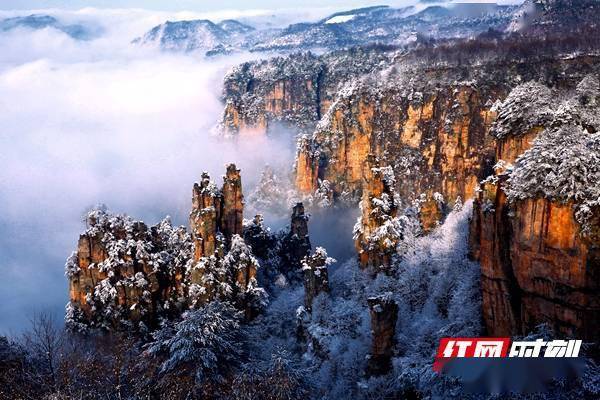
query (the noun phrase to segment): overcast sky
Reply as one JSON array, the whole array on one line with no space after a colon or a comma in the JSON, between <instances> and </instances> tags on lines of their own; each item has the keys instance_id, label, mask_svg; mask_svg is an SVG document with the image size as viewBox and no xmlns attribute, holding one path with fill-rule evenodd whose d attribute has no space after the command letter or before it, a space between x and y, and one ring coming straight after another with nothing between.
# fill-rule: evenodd
<instances>
[{"instance_id":1,"label":"overcast sky","mask_svg":"<svg viewBox=\"0 0 600 400\"><path fill-rule=\"evenodd\" d=\"M271 9L286 8L302 7L312 7L335 6L351 7L361 5L398 4L416 2L409 0L372 1L366 0L304 0L300 2L296 0L223 0L217 1L197 0L100 0L1 0L0 9L30 9L53 8L68 8L75 9L85 7L112 8L140 8L160 10L180 10L207 11L221 9L246 9L267 8Z\"/></svg>"},{"instance_id":2,"label":"overcast sky","mask_svg":"<svg viewBox=\"0 0 600 400\"><path fill-rule=\"evenodd\" d=\"M218 1L202 0L0 0L0 10L25 10L55 8L64 9L80 9L85 7L104 8L141 8L149 10L174 11L196 11L200 12L230 9L240 10L263 9L302 9L320 7L345 9L362 6L384 5L397 6L402 6L416 3L420 0L292 0L222 0ZM521 3L523 0L439 0L439 2L476 3L489 3L510 4ZM430 4L436 0L427 0Z\"/></svg>"}]
</instances>

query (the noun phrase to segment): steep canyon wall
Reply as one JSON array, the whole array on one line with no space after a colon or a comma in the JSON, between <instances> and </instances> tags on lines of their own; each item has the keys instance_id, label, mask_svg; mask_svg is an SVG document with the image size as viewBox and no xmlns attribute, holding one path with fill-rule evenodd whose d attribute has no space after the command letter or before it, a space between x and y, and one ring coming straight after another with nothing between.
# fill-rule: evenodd
<instances>
[{"instance_id":1,"label":"steep canyon wall","mask_svg":"<svg viewBox=\"0 0 600 400\"><path fill-rule=\"evenodd\" d=\"M316 91L333 68L328 60L316 57L307 61L317 63L320 76L302 87L314 89L309 96L305 93L303 99L312 98L311 116L298 126L299 136L294 185L299 192L309 194L319 191L330 197L332 203L348 201L356 204L369 184L364 171L369 155L375 156L382 167L390 167L395 175L394 190L399 196L399 209L417 202L424 231L432 229L457 199L476 198L470 238L472 256L481 262L484 319L488 332L494 336L528 332L539 323L548 322L561 333L595 337L592 327L598 326L598 242L594 237L582 236L580 222L576 218L573 204L542 195L517 200L508 198L503 189L507 179L506 168L531 147L538 135L552 124L553 117L543 99L522 104L503 105L518 108L537 108L539 112L525 115L523 120L512 120L501 113L503 102L512 90L523 82L538 81L557 90L554 94L572 91L589 72L597 73L598 57L589 56L506 61L498 63L478 63L466 66L407 66L402 63L402 56L389 54L387 66L374 65L370 74L362 75L356 73L328 87L325 94ZM287 102L294 103L293 94L280 107L258 112L259 120L280 120L298 108L284 106ZM235 97L226 104L236 111L225 109L225 120L236 113L244 113L244 109L235 106ZM369 264L369 256L364 250L369 243L357 241L362 264ZM503 126L512 133L504 136L490 134ZM490 176L495 176L494 184L486 183L480 189L480 182ZM245 126L232 124L228 132L239 131ZM299 77L287 76L288 89ZM362 221L364 226L380 226L376 221ZM268 63L253 68L266 69ZM497 165L501 159L505 165Z\"/></svg>"}]
</instances>

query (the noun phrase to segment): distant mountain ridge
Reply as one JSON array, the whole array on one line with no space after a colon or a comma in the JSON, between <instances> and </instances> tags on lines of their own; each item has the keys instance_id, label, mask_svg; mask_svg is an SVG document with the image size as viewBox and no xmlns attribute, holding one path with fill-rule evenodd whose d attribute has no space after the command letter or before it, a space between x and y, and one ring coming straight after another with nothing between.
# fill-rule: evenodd
<instances>
[{"instance_id":1,"label":"distant mountain ridge","mask_svg":"<svg viewBox=\"0 0 600 400\"><path fill-rule=\"evenodd\" d=\"M91 39L95 36L95 32L90 28L80 24L63 24L55 17L47 15L32 14L32 15L7 18L0 21L0 32L5 32L20 28L31 29L36 30L40 29L53 28L62 32L78 40L87 40Z\"/></svg>"},{"instance_id":2,"label":"distant mountain ridge","mask_svg":"<svg viewBox=\"0 0 600 400\"><path fill-rule=\"evenodd\" d=\"M285 28L264 30L254 28L234 20L226 20L217 24L208 20L200 20L169 22L156 26L142 37L135 40L136 44L151 45L158 45L161 49L171 51L203 51L210 55L239 50L256 51L301 51L315 49L335 50L366 44L402 45L415 40L418 35L424 35L434 38L454 38L475 36L490 29L505 30L514 18L517 7L486 3L443 4L424 4L399 8L381 5L356 9L334 13L316 22L303 22L290 25Z\"/></svg>"},{"instance_id":3,"label":"distant mountain ridge","mask_svg":"<svg viewBox=\"0 0 600 400\"><path fill-rule=\"evenodd\" d=\"M209 51L217 49L228 49L242 41L246 34L255 31L255 28L235 20L225 20L217 23L204 19L202 20L168 21L153 28L143 36L134 40L134 44L157 45L161 50L172 51L182 51L187 52L199 50Z\"/></svg>"}]
</instances>

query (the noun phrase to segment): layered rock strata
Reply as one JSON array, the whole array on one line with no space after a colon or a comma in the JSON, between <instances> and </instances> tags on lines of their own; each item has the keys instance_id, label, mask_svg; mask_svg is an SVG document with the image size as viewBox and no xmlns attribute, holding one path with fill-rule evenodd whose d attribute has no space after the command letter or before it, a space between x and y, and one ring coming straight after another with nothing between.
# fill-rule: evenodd
<instances>
[{"instance_id":1,"label":"layered rock strata","mask_svg":"<svg viewBox=\"0 0 600 400\"><path fill-rule=\"evenodd\" d=\"M485 181L475 202L474 213L470 228L471 256L481 262L484 322L490 335L501 336L527 333L539 324L546 323L562 335L597 340L600 320L600 238L598 231L600 212L597 202L600 179L596 160L600 160L600 148L598 144L600 89L597 77L588 77L569 95L557 93L538 84L527 84L514 90L500 107L500 117L492 132L497 136L496 157L498 162L495 175ZM535 105L529 108L520 106L521 102ZM566 96L568 100L556 101Z\"/></svg>"}]
</instances>

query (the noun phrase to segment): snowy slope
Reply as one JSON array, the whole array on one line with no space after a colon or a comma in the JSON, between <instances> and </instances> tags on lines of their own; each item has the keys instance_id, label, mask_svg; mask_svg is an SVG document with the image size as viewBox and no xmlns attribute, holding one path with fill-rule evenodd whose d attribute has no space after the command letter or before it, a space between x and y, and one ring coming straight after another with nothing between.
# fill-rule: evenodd
<instances>
[{"instance_id":1,"label":"snowy slope","mask_svg":"<svg viewBox=\"0 0 600 400\"><path fill-rule=\"evenodd\" d=\"M220 48L224 50L236 45L249 33L255 30L253 28L234 20L226 20L216 24L208 20L191 20L189 21L178 21L174 22L168 21L163 24L157 26L148 32L141 38L135 39L134 43L157 46L162 50L169 51L178 51L187 52L200 50L207 51Z\"/></svg>"},{"instance_id":2,"label":"snowy slope","mask_svg":"<svg viewBox=\"0 0 600 400\"><path fill-rule=\"evenodd\" d=\"M513 19L514 6L502 6L495 4L463 3L465 4L431 5L422 4L403 8L394 8L386 6L378 6L356 9L335 13L315 23L303 22L290 25L284 29L256 29L234 20L226 20L216 24L207 20L169 22L155 27L142 38L135 40L139 43L159 45L161 49L179 51L208 50L216 48L216 52L238 50L263 51L292 51L316 49L332 50L376 43L390 45L402 45L415 39L417 33L436 38L471 37L491 29L504 30Z\"/></svg>"}]
</instances>

